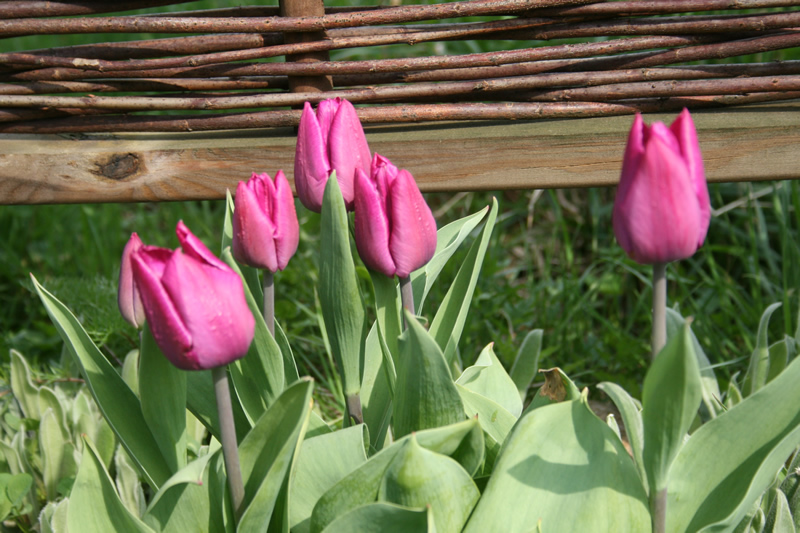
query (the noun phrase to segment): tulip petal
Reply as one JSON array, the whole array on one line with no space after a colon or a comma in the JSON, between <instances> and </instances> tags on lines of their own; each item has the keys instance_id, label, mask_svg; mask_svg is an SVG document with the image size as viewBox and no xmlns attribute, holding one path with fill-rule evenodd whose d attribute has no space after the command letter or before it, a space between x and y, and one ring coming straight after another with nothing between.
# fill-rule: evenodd
<instances>
[{"instance_id":1,"label":"tulip petal","mask_svg":"<svg viewBox=\"0 0 800 533\"><path fill-rule=\"evenodd\" d=\"M172 364L181 369L192 369L197 368L194 361L186 358L192 347L192 339L169 295L162 284L161 277L167 263L175 252L161 248L151 247L145 247L132 255L132 267L134 279L141 295L149 328L162 351Z\"/></svg>"},{"instance_id":2,"label":"tulip petal","mask_svg":"<svg viewBox=\"0 0 800 533\"><path fill-rule=\"evenodd\" d=\"M253 338L255 322L245 300L241 278L230 269L223 270L212 267L186 254L176 252L167 264L161 281L183 323L191 339L191 349L184 351L182 364L174 363L181 368L207 369L225 365L245 355Z\"/></svg>"},{"instance_id":3,"label":"tulip petal","mask_svg":"<svg viewBox=\"0 0 800 533\"><path fill-rule=\"evenodd\" d=\"M235 259L241 263L252 267L266 269L275 272L278 268L278 261L275 248L275 227L261 204L266 203L264 199L259 199L257 190L265 188L259 184L259 180L251 178L249 182L238 182L234 203L232 252Z\"/></svg>"},{"instance_id":4,"label":"tulip petal","mask_svg":"<svg viewBox=\"0 0 800 533\"><path fill-rule=\"evenodd\" d=\"M221 269L228 269L229 267L209 250L202 241L191 232L181 219L176 226L176 233L184 253L200 261Z\"/></svg>"},{"instance_id":5,"label":"tulip petal","mask_svg":"<svg viewBox=\"0 0 800 533\"><path fill-rule=\"evenodd\" d=\"M629 134L623 159L622 170L617 192L617 196L625 196L628 188L632 183L641 158L644 153L644 137L647 126L645 127L641 114L637 113Z\"/></svg>"},{"instance_id":6,"label":"tulip petal","mask_svg":"<svg viewBox=\"0 0 800 533\"><path fill-rule=\"evenodd\" d=\"M138 329L145 321L145 316L141 298L133 278L131 259L132 254L140 250L144 246L137 233L133 232L123 251L120 270L118 289L118 305L123 318Z\"/></svg>"},{"instance_id":7,"label":"tulip petal","mask_svg":"<svg viewBox=\"0 0 800 533\"><path fill-rule=\"evenodd\" d=\"M704 165L695 126L688 109L684 108L680 115L672 124L670 128L677 139L682 154L689 168L701 214L701 222L699 227L698 246L702 246L709 226L711 213L709 196L704 169Z\"/></svg>"},{"instance_id":8,"label":"tulip petal","mask_svg":"<svg viewBox=\"0 0 800 533\"><path fill-rule=\"evenodd\" d=\"M353 209L355 169L359 168L369 173L371 156L369 148L362 125L352 104L346 100L342 100L331 124L328 142L331 168L335 170L340 187L348 209Z\"/></svg>"},{"instance_id":9,"label":"tulip petal","mask_svg":"<svg viewBox=\"0 0 800 533\"><path fill-rule=\"evenodd\" d=\"M407 277L411 272L423 266L433 257L436 247L436 223L431 211L423 197L410 173L405 170L400 170L390 188L389 204L391 233L390 242L390 250L396 266L396 275L401 278Z\"/></svg>"},{"instance_id":10,"label":"tulip petal","mask_svg":"<svg viewBox=\"0 0 800 533\"><path fill-rule=\"evenodd\" d=\"M381 197L375 184L360 168L356 170L355 186L354 234L358 252L365 264L370 268L390 277L394 276L396 268L389 247L390 229L385 199Z\"/></svg>"},{"instance_id":11,"label":"tulip petal","mask_svg":"<svg viewBox=\"0 0 800 533\"><path fill-rule=\"evenodd\" d=\"M285 269L289 261L296 251L299 244L299 224L296 213L294 198L289 183L282 170L277 172L275 179L274 206L272 217L275 229L275 245L277 257L277 268L281 270Z\"/></svg>"},{"instance_id":12,"label":"tulip petal","mask_svg":"<svg viewBox=\"0 0 800 533\"><path fill-rule=\"evenodd\" d=\"M325 139L316 115L308 102L306 102L301 117L299 125L295 157L294 178L298 196L304 206L310 210L320 213L325 185L331 171Z\"/></svg>"}]
</instances>

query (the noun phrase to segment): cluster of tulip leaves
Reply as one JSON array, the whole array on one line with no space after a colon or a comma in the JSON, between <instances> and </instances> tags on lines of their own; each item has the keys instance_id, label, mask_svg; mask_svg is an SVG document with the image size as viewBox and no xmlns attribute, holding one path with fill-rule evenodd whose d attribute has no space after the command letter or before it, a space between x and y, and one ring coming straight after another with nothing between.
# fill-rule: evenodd
<instances>
[{"instance_id":1,"label":"cluster of tulip leaves","mask_svg":"<svg viewBox=\"0 0 800 533\"><path fill-rule=\"evenodd\" d=\"M313 381L299 376L288 340L278 325L273 338L260 314L261 289L256 270L238 266L230 255L230 209L225 222L222 258L243 276L246 296L256 319L255 339L247 356L229 366L245 498L241 517L236 521L227 491L211 377L208 371L183 372L168 364L145 327L140 350L130 353L120 374L97 349L72 313L34 279L34 286L75 361L104 420L68 414L59 404L89 412L87 392L67 404L32 386L23 358L12 358L13 391L26 419L37 419L44 469L41 475L26 462L25 431L19 431L11 445L1 445L10 477L2 478L10 504L0 499L0 510L37 513L34 493L40 481L50 501L39 514L42 531L243 532L412 532L651 531L656 498L666 498L666 532L720 531L769 532L796 531L800 521L797 453L791 466L786 464L800 443L800 365L795 358L798 334L769 344L766 329L775 305L765 312L747 374L723 392L687 321L672 310L669 315L669 341L646 375L641 403L613 382L598 386L617 406L630 450L625 448L617 419L600 420L589 407L587 390L581 391L559 368L538 372L542 330L528 333L508 373L489 344L470 367L463 368L458 345L497 214L497 204L439 229L435 258L410 277L419 317L402 311L396 280L370 272L372 294L363 295L351 246L350 223L335 179L329 179L322 210L319 301L324 330L341 378L344 395L360 399L364 423L344 418L341 425L325 421L312 406ZM457 248L474 235L473 241L442 302L426 302L431 287ZM534 377L543 372L546 380L526 408L523 404ZM68 496L59 499L58 483L74 477ZM364 299L375 302L375 323L368 324ZM31 496L19 498L20 486Z\"/></svg>"}]
</instances>

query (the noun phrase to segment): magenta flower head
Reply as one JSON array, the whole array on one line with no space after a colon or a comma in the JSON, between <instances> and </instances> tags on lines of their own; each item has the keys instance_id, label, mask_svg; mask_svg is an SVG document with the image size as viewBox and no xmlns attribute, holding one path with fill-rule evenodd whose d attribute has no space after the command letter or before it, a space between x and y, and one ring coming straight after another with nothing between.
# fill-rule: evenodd
<instances>
[{"instance_id":1,"label":"magenta flower head","mask_svg":"<svg viewBox=\"0 0 800 533\"><path fill-rule=\"evenodd\" d=\"M356 169L355 188L355 238L359 255L368 267L389 276L407 277L411 272L425 265L434 255L437 240L436 225L432 212L422 196L412 175L407 170L399 170L386 158L375 153L368 176L362 169Z\"/></svg>"},{"instance_id":2,"label":"magenta flower head","mask_svg":"<svg viewBox=\"0 0 800 533\"><path fill-rule=\"evenodd\" d=\"M132 254L142 248L143 244L137 233L132 233L130 238L123 251L121 263L118 290L118 305L123 318L136 328L141 327L145 321L145 316L141 298L133 278L131 258Z\"/></svg>"},{"instance_id":3,"label":"magenta flower head","mask_svg":"<svg viewBox=\"0 0 800 533\"><path fill-rule=\"evenodd\" d=\"M702 158L694 125L688 110L684 110L669 128L659 121L650 126L645 125L640 114L636 115L628 140L613 212L613 226L618 242L631 258L642 264L664 263L691 257L704 242L710 219L710 205Z\"/></svg>"},{"instance_id":4,"label":"magenta flower head","mask_svg":"<svg viewBox=\"0 0 800 533\"><path fill-rule=\"evenodd\" d=\"M347 209L352 210L354 194L353 183L356 168L368 169L370 160L370 152L363 129L355 110L350 102L337 98L320 101L315 114L310 104L306 102L302 113L298 131L294 173L295 185L299 199L307 209L320 213L324 189L331 172L335 172Z\"/></svg>"},{"instance_id":5,"label":"magenta flower head","mask_svg":"<svg viewBox=\"0 0 800 533\"><path fill-rule=\"evenodd\" d=\"M248 182L239 182L236 193L233 221L233 231L232 252L236 260L251 267L266 269L272 272L285 269L289 261L296 251L299 243L299 224L296 214L293 195L287 179L282 171L278 171L273 182L268 174L253 174Z\"/></svg>"},{"instance_id":6,"label":"magenta flower head","mask_svg":"<svg viewBox=\"0 0 800 533\"><path fill-rule=\"evenodd\" d=\"M241 278L229 267L214 255L186 227L183 222L179 222L177 230L182 249L172 250L151 246L144 246L132 254L133 277L140 293L149 327L161 351L176 367L186 370L201 370L225 365L245 355L254 336L255 321L246 301Z\"/></svg>"}]
</instances>

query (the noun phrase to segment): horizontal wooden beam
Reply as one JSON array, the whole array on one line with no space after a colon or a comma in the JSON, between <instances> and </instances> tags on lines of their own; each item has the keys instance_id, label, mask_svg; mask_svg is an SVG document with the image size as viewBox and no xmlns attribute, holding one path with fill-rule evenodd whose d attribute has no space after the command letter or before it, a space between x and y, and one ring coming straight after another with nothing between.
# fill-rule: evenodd
<instances>
[{"instance_id":1,"label":"horizontal wooden beam","mask_svg":"<svg viewBox=\"0 0 800 533\"><path fill-rule=\"evenodd\" d=\"M295 142L293 129L276 129L177 134L0 135L0 204L23 204L160 201L220 198L240 180L247 179L252 171L273 173L281 168L292 178ZM440 123L436 124L367 127L367 136L372 150L390 158L395 164L411 171L423 191L452 191L614 186L617 182L631 116L620 117L496 123ZM800 179L800 102L694 112L709 181L744 181ZM675 115L647 115L645 121L671 121Z\"/></svg>"}]
</instances>

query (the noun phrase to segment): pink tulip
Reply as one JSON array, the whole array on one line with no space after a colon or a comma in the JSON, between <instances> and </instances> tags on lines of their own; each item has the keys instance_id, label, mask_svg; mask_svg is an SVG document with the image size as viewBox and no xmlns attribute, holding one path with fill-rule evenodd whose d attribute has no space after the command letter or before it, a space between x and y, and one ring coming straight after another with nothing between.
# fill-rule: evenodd
<instances>
[{"instance_id":1,"label":"pink tulip","mask_svg":"<svg viewBox=\"0 0 800 533\"><path fill-rule=\"evenodd\" d=\"M239 182L236 193L233 223L233 235L232 252L237 261L252 267L264 269L274 272L285 269L289 261L296 251L299 243L299 225L296 214L292 192L287 179L282 171L277 172L274 183L267 174L253 174L248 182Z\"/></svg>"},{"instance_id":2,"label":"pink tulip","mask_svg":"<svg viewBox=\"0 0 800 533\"><path fill-rule=\"evenodd\" d=\"M359 254L367 266L388 276L406 277L413 271L425 265L434 255L437 237L435 220L410 173L405 170L399 170L386 158L375 153L369 175L357 168L355 183L355 239Z\"/></svg>"},{"instance_id":3,"label":"pink tulip","mask_svg":"<svg viewBox=\"0 0 800 533\"><path fill-rule=\"evenodd\" d=\"M320 212L325 185L333 170L335 171L347 208L352 210L354 194L353 184L355 169L360 168L366 170L369 166L370 152L363 129L354 108L350 102L338 98L320 101L315 114L309 102L305 103L299 126L295 161L294 176L297 193L302 204L311 211Z\"/></svg>"},{"instance_id":4,"label":"pink tulip","mask_svg":"<svg viewBox=\"0 0 800 533\"><path fill-rule=\"evenodd\" d=\"M664 263L691 257L704 242L710 219L710 206L702 159L694 125L688 110L684 110L669 128L659 121L650 126L644 124L641 116L637 113L629 135L613 212L613 226L618 242L631 258L642 264Z\"/></svg>"},{"instance_id":5,"label":"pink tulip","mask_svg":"<svg viewBox=\"0 0 800 533\"><path fill-rule=\"evenodd\" d=\"M186 370L209 369L227 364L245 355L253 338L255 322L245 299L241 278L229 267L210 252L180 221L177 230L183 250L172 250L151 246L144 246L132 254L133 277L141 296L147 321L157 343L164 354L176 367Z\"/></svg>"},{"instance_id":6,"label":"pink tulip","mask_svg":"<svg viewBox=\"0 0 800 533\"><path fill-rule=\"evenodd\" d=\"M137 328L141 327L145 320L145 316L141 298L133 278L131 259L132 254L142 248L143 244L137 233L132 233L130 238L123 251L121 263L118 290L118 305L121 313L124 319Z\"/></svg>"}]
</instances>

